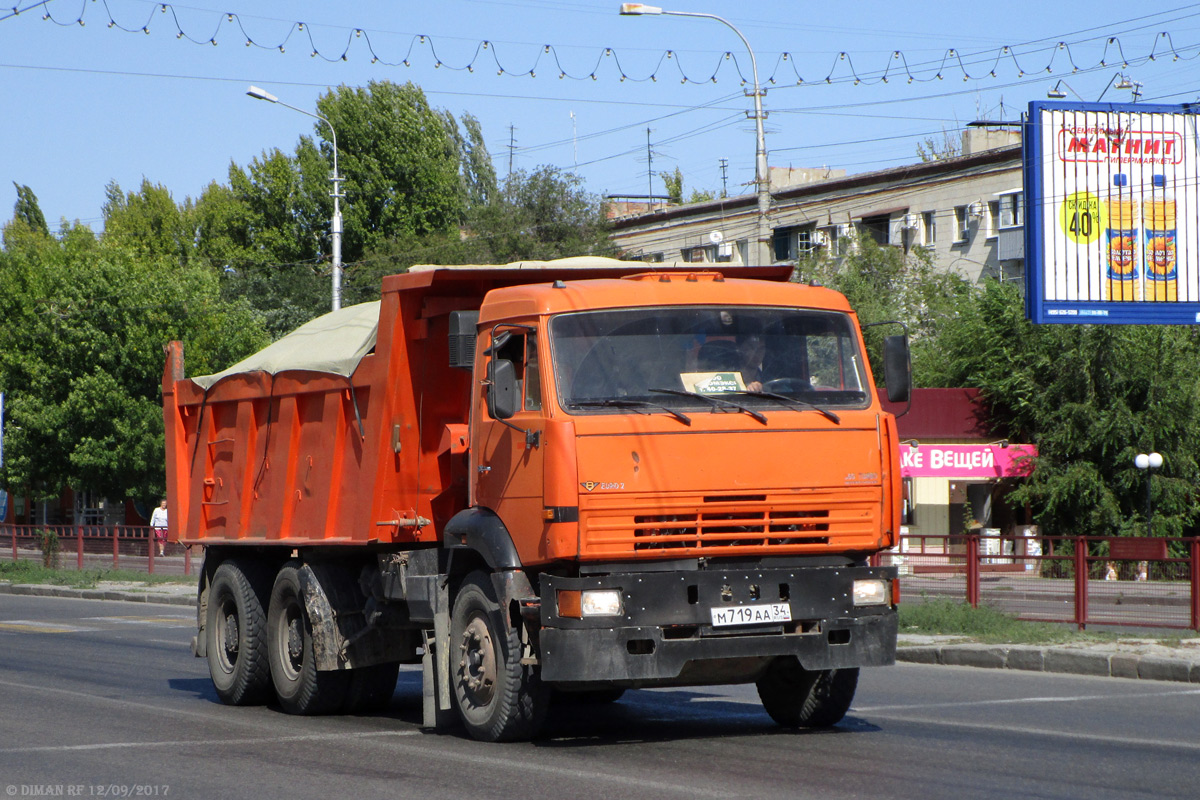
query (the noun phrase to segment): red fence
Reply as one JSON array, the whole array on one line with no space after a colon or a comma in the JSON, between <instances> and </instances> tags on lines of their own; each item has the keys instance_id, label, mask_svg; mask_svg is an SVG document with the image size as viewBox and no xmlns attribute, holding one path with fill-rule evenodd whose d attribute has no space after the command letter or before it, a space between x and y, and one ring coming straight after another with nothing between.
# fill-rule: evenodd
<instances>
[{"instance_id":1,"label":"red fence","mask_svg":"<svg viewBox=\"0 0 1200 800\"><path fill-rule=\"evenodd\" d=\"M79 569L96 568L126 569L154 574L192 575L192 549L168 541L161 556L158 551L153 529L148 526L50 525L30 525L0 524L0 558L9 558L13 561L26 560L44 562L50 534L56 537L58 553L54 560L58 567Z\"/></svg>"},{"instance_id":2,"label":"red fence","mask_svg":"<svg viewBox=\"0 0 1200 800\"><path fill-rule=\"evenodd\" d=\"M1042 537L1008 537L972 533L958 536L904 536L896 549L883 554L878 562L898 566L901 575L901 602L917 602L937 598L959 599L973 606L985 605L1027 620L1074 623L1082 629L1090 624L1172 628L1200 630L1200 538L1046 536Z\"/></svg>"},{"instance_id":3,"label":"red fence","mask_svg":"<svg viewBox=\"0 0 1200 800\"><path fill-rule=\"evenodd\" d=\"M1116 625L1200 630L1200 539L1125 537L1010 537L966 533L959 536L904 536L896 549L880 554L878 563L899 567L902 603L944 598L991 607L1027 620L1074 623L1082 628L1088 625ZM157 574L192 575L192 550L171 542L159 556L152 528L144 526L5 525L0 525L0 559L43 561L44 532L58 536L58 566L66 568L121 568Z\"/></svg>"}]
</instances>

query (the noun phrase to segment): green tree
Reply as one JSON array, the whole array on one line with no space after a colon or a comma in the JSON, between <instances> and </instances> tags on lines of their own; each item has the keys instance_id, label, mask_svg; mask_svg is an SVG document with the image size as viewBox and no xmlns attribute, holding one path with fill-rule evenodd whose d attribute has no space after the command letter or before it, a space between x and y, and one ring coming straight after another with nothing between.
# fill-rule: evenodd
<instances>
[{"instance_id":1,"label":"green tree","mask_svg":"<svg viewBox=\"0 0 1200 800\"><path fill-rule=\"evenodd\" d=\"M678 166L671 172L663 172L659 173L659 177L663 180L668 198L669 202L675 204L683 204L684 179L683 174Z\"/></svg>"},{"instance_id":2,"label":"green tree","mask_svg":"<svg viewBox=\"0 0 1200 800\"><path fill-rule=\"evenodd\" d=\"M902 249L877 244L870 235L863 235L850 254L841 260L822 255L801 261L795 274L798 280L813 280L844 294L864 325L888 321L902 321L908 330L912 351L914 384L924 386L958 385L940 383L932 367L940 362L939 335L941 328L967 305L975 292L970 283L957 274L938 270L928 252L918 248L905 253ZM864 331L877 383L882 380L882 337L901 332L896 326L869 327Z\"/></svg>"},{"instance_id":3,"label":"green tree","mask_svg":"<svg viewBox=\"0 0 1200 800\"><path fill-rule=\"evenodd\" d=\"M261 345L266 339L247 308L221 303L215 274L204 268L183 266L170 256L149 256L146 249L121 240L98 241L91 230L79 224L64 230L62 238L15 234L14 228L28 228L23 221L13 221L5 228L5 248L0 253L0 388L5 392L7 420L3 482L10 489L30 491L35 497L56 496L65 486L96 491L113 498L159 496L164 488L162 419L159 384L162 371L164 342L176 337L185 341L193 374L220 369Z\"/></svg>"},{"instance_id":4,"label":"green tree","mask_svg":"<svg viewBox=\"0 0 1200 800\"><path fill-rule=\"evenodd\" d=\"M427 234L396 237L373 250L350 278L352 295L357 302L377 297L382 276L402 272L414 264L501 264L524 260L546 260L583 255L617 256L618 251L608 238L609 225L602 200L582 188L582 178L551 166L541 166L531 172L517 170L508 176L496 200L485 205L472 207L464 228Z\"/></svg>"},{"instance_id":5,"label":"green tree","mask_svg":"<svg viewBox=\"0 0 1200 800\"><path fill-rule=\"evenodd\" d=\"M110 182L106 188L106 201L103 207L104 221L103 239L110 241L120 241L126 246L152 256L164 256L179 260L185 260L192 244L183 212L165 187L144 179L137 192L124 193L116 182Z\"/></svg>"},{"instance_id":6,"label":"green tree","mask_svg":"<svg viewBox=\"0 0 1200 800\"><path fill-rule=\"evenodd\" d=\"M404 234L422 235L452 228L462 220L466 206L467 183L475 182L477 192L486 195L486 176L463 177L461 155L476 146L469 124L465 140L449 127L446 116L431 108L421 88L411 83L400 85L386 81L371 81L365 89L341 86L317 99L317 109L331 124L338 135L339 167L345 176L345 237L342 250L346 261L357 261L367 249ZM331 155L331 144L322 142L322 154ZM323 137L329 129L319 123L315 129Z\"/></svg>"},{"instance_id":7,"label":"green tree","mask_svg":"<svg viewBox=\"0 0 1200 800\"><path fill-rule=\"evenodd\" d=\"M354 303L376 276L358 266L367 251L382 248L389 241L409 243L443 237L461 223L469 203L487 204L496 194L495 177L477 119L464 114L461 129L451 114L431 108L419 86L378 81L365 88L338 87L317 100L317 112L328 119L337 135L339 170L344 179L342 258L347 270L344 285L345 301ZM186 211L190 230L194 232L196 256L221 275L225 297L246 299L258 312L274 338L329 309L331 288L332 144L329 125L314 123L316 138L302 137L292 156L273 148L243 167L230 165L227 186L213 183Z\"/></svg>"},{"instance_id":8,"label":"green tree","mask_svg":"<svg viewBox=\"0 0 1200 800\"><path fill-rule=\"evenodd\" d=\"M48 235L49 231L46 221L38 203L36 196L30 187L14 182L17 193L17 199L14 209L14 221L20 221L31 230Z\"/></svg>"},{"instance_id":9,"label":"green tree","mask_svg":"<svg viewBox=\"0 0 1200 800\"><path fill-rule=\"evenodd\" d=\"M253 159L246 168L230 165L228 186L212 183L187 210L188 225L194 236L194 256L220 277L223 295L230 301L244 301L256 310L273 339L329 310L331 289L326 254L331 207L323 205L328 199L330 169L313 140L303 136L293 157L276 148Z\"/></svg>"},{"instance_id":10,"label":"green tree","mask_svg":"<svg viewBox=\"0 0 1200 800\"><path fill-rule=\"evenodd\" d=\"M1016 286L991 282L939 330L938 347L942 360L926 364L927 377L938 385L978 387L991 406L992 423L1012 440L1036 442L1039 452L1032 476L1015 488L1013 502L1031 504L1036 519L1048 532L1099 535L1144 533L1145 476L1133 466L1136 453L1156 450L1165 456L1164 468L1152 479L1156 533L1162 535L1194 534L1198 508L1195 487L1200 476L1200 338L1189 328L1131 326L1034 325L1025 319L1023 300Z\"/></svg>"}]
</instances>

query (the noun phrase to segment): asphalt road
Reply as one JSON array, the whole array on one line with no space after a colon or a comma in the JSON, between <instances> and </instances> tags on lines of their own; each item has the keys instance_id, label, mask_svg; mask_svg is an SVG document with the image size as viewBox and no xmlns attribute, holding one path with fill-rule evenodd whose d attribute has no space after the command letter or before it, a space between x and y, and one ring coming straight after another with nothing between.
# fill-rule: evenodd
<instances>
[{"instance_id":1,"label":"asphalt road","mask_svg":"<svg viewBox=\"0 0 1200 800\"><path fill-rule=\"evenodd\" d=\"M194 612L177 606L0 595L0 797L83 796L280 799L315 798L671 798L1088 798L1194 798L1200 794L1200 685L905 664L865 671L848 720L831 732L782 732L762 713L752 686L630 692L615 706L555 708L546 737L535 743L487 746L458 735L433 735L421 732L419 673L403 672L389 712L367 717L293 718L271 708L229 708L215 701L204 662L188 654Z\"/></svg>"}]
</instances>

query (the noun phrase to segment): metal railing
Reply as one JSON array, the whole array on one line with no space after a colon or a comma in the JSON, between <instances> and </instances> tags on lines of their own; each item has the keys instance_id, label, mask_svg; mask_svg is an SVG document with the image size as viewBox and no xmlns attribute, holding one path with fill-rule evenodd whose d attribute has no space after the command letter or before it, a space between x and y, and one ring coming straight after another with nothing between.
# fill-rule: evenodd
<instances>
[{"instance_id":1,"label":"metal railing","mask_svg":"<svg viewBox=\"0 0 1200 800\"><path fill-rule=\"evenodd\" d=\"M899 567L902 604L945 598L976 606L985 605L1026 620L1074 623L1081 629L1089 625L1133 626L1200 630L1200 538L1047 536L1021 537L969 533L955 536L905 535L894 549L876 556L875 563ZM160 556L150 526L52 525L0 524L0 559L43 561L45 533L57 536L57 566L67 569L108 568L191 576L193 549L169 541Z\"/></svg>"},{"instance_id":2,"label":"metal railing","mask_svg":"<svg viewBox=\"0 0 1200 800\"><path fill-rule=\"evenodd\" d=\"M44 562L47 550L55 547L47 541L52 535L56 542L55 567L84 569L105 568L145 571L149 574L192 575L192 549L172 542L166 543L163 554L159 555L153 527L145 526L113 525L46 525L0 524L0 558Z\"/></svg>"},{"instance_id":3,"label":"metal railing","mask_svg":"<svg viewBox=\"0 0 1200 800\"><path fill-rule=\"evenodd\" d=\"M1081 630L1088 625L1138 626L1200 630L1200 538L1052 536L1022 537L969 533L956 536L905 535L897 547L878 556L878 563L899 567L902 603L941 598L958 599L975 607L985 605L1026 620L1075 623Z\"/></svg>"}]
</instances>

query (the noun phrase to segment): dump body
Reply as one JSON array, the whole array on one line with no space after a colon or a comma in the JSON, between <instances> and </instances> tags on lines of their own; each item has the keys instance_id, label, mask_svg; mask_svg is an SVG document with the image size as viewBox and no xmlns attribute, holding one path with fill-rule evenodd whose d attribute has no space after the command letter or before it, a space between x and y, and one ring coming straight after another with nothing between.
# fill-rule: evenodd
<instances>
[{"instance_id":1,"label":"dump body","mask_svg":"<svg viewBox=\"0 0 1200 800\"><path fill-rule=\"evenodd\" d=\"M173 344L163 378L172 538L208 547L197 654L204 654L223 618L203 607L222 563L280 578L296 564L309 621L331 610L328 638L313 623L316 675L419 656L427 661L427 721L454 704L474 736L499 739L526 734L533 721L475 720L471 704L492 709L492 694L454 676L447 650L475 647L470 605L478 594L509 614L475 611L480 620L507 630L527 677L511 679L571 689L749 681L765 681L779 658L821 675L892 661L895 643L894 572L868 565L869 556L893 544L899 525L899 474L895 420L879 408L855 315L837 292L787 282L781 268L737 268L723 274L610 263L579 267L423 269L385 279L374 342L349 342L359 360L335 374L301 360L197 381L183 379L182 351ZM335 313L308 340L329 341L340 330ZM360 606L385 610L346 629L341 618L363 614ZM236 678L239 654L224 653Z\"/></svg>"}]
</instances>

